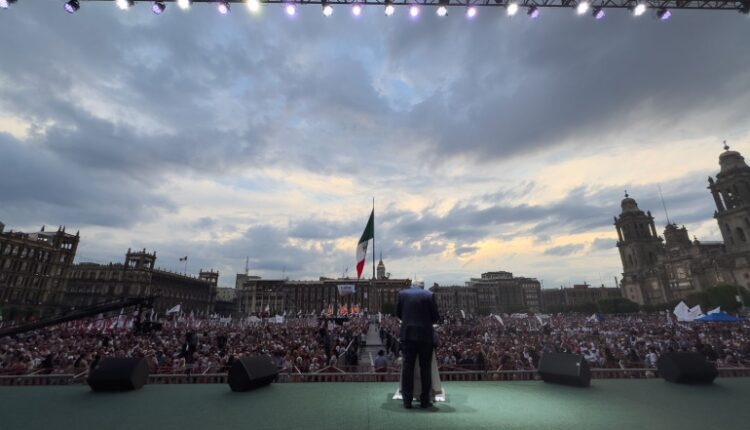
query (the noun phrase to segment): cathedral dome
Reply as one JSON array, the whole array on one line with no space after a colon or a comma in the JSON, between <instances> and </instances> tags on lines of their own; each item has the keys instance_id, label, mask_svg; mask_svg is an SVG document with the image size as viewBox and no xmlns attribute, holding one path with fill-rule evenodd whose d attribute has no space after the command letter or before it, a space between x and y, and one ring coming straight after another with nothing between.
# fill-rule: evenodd
<instances>
[{"instance_id":1,"label":"cathedral dome","mask_svg":"<svg viewBox=\"0 0 750 430\"><path fill-rule=\"evenodd\" d=\"M638 207L637 202L626 193L625 192L625 197L621 202L622 213L629 212L639 212L640 210Z\"/></svg>"},{"instance_id":2,"label":"cathedral dome","mask_svg":"<svg viewBox=\"0 0 750 430\"><path fill-rule=\"evenodd\" d=\"M750 166L747 165L743 156L739 152L735 151L729 149L729 146L725 146L725 152L722 153L719 158L720 169L720 174L725 174L737 170L750 170Z\"/></svg>"}]
</instances>

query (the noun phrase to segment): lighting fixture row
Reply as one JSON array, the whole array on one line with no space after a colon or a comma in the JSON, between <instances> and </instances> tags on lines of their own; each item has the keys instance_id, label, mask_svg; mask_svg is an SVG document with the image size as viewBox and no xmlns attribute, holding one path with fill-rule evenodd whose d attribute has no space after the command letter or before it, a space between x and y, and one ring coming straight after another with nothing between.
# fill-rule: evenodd
<instances>
[{"instance_id":1,"label":"lighting fixture row","mask_svg":"<svg viewBox=\"0 0 750 430\"><path fill-rule=\"evenodd\" d=\"M575 8L578 15L585 15L591 8L593 17L598 20L605 17L605 9L600 6L592 8L588 0L583 0L577 4ZM647 4L640 2L628 8L634 16L641 16L647 11ZM64 10L71 14L80 10L80 0L68 0L64 5ZM435 13L442 18L448 14L449 0L440 0ZM166 1L156 0L152 2L152 10L154 14L161 15L166 9ZM226 0L216 0L218 13L225 15L230 12L230 2ZM123 10L129 9L135 5L135 0L114 0L117 7ZM260 0L246 0L247 9L254 13L259 12L261 5ZM669 9L662 7L656 11L657 17L663 21L668 20L672 14ZM512 2L506 6L506 13L510 16L514 15L519 11L520 7L518 3ZM333 7L328 1L322 1L322 12L324 16L331 16L333 12ZM386 0L384 12L388 17L395 13L395 7L392 1ZM531 18L538 18L541 10L536 6L529 6L526 14ZM291 0L284 8L285 12L291 16L296 15L296 4ZM175 0L179 8L185 10L190 8L193 2L192 0ZM478 12L477 7L469 4L466 9L466 17L471 18L476 16ZM363 4L356 3L352 4L352 14L359 17L363 10ZM409 15L416 18L420 12L419 6L415 4L409 7ZM0 0L0 9L6 9L19 0ZM750 2L743 2L738 11L744 14L750 14Z\"/></svg>"},{"instance_id":2,"label":"lighting fixture row","mask_svg":"<svg viewBox=\"0 0 750 430\"><path fill-rule=\"evenodd\" d=\"M585 15L590 9L593 17L598 20L605 17L605 9L599 6L592 9L590 3L584 0L578 3L575 8L578 15ZM217 0L217 9L220 14L227 15L231 10L229 0ZM68 13L76 13L80 8L80 0L70 0L65 3L64 8ZM155 0L152 4L152 10L154 14L160 15L167 9L164 1ZM642 16L646 11L648 6L644 3L638 3L630 9L634 16ZM114 0L117 7L123 10L127 10L135 5L135 0ZM438 16L443 17L448 14L448 0L441 0L436 10ZM259 12L261 5L260 0L246 0L247 9L254 13ZM506 7L506 15L513 16L521 9L517 2L511 2ZM672 14L668 8L660 8L655 15L662 21L668 20ZM322 5L322 12L324 16L331 16L333 12L333 5L323 0ZM391 1L385 1L384 15L390 16L395 13L395 6ZM530 6L527 10L527 15L533 19L538 18L541 12L537 6ZM296 14L296 3L290 2L285 5L284 9L287 14L292 16ZM478 14L477 6L468 5L465 13L468 18L473 18ZM192 0L176 0L178 7L184 10L189 9L192 4ZM352 15L360 16L363 9L363 4L353 3L352 8ZM410 17L417 17L421 11L418 5L410 5L409 10ZM0 0L0 8L8 8L10 4L14 3L18 0Z\"/></svg>"}]
</instances>

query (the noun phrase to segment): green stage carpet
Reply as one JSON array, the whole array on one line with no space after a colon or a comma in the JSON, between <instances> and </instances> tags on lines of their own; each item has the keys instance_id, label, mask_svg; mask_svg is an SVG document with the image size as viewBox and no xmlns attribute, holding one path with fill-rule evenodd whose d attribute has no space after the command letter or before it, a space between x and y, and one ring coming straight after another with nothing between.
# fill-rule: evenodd
<instances>
[{"instance_id":1,"label":"green stage carpet","mask_svg":"<svg viewBox=\"0 0 750 430\"><path fill-rule=\"evenodd\" d=\"M712 386L687 386L671 384L661 380L593 380L591 388L586 389L546 384L535 381L509 382L445 382L448 401L437 405L435 410L405 410L398 401L391 400L396 383L334 383L276 384L248 393L232 393L226 385L150 385L139 391L120 393L93 393L85 386L29 387L0 387L0 428L5 430L28 429L52 430L63 429L153 429L174 430L211 429L285 430L383 429L388 430L433 429L503 429L638 430L642 429L707 430L750 429L750 378L718 379Z\"/></svg>"}]
</instances>

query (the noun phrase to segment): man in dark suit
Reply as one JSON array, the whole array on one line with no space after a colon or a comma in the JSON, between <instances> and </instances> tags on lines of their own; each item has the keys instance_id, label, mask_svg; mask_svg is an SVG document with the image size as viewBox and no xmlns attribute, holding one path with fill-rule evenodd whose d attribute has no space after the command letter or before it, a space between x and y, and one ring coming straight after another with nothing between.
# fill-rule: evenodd
<instances>
[{"instance_id":1,"label":"man in dark suit","mask_svg":"<svg viewBox=\"0 0 750 430\"><path fill-rule=\"evenodd\" d=\"M401 319L400 340L403 356L402 385L402 394L405 408L411 409L414 390L414 368L417 358L420 366L421 390L420 402L423 409L431 406L431 361L434 344L434 335L433 324L437 323L439 319L438 309L432 293L421 288L411 288L400 291L397 309L397 316Z\"/></svg>"}]
</instances>

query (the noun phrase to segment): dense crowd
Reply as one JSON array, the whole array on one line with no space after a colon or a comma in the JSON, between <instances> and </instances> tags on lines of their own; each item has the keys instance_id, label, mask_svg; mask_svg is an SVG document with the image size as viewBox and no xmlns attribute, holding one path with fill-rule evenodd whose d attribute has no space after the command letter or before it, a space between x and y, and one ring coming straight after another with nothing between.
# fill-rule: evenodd
<instances>
[{"instance_id":1,"label":"dense crowd","mask_svg":"<svg viewBox=\"0 0 750 430\"><path fill-rule=\"evenodd\" d=\"M82 373L93 367L105 356L146 357L153 373L188 373L225 372L238 357L269 354L283 372L318 372L332 366L341 369L367 371L369 360L358 367L359 348L370 326L370 319L352 318L340 325L312 318L301 318L282 322L210 321L164 324L161 329L145 333L129 328L92 328L92 324L62 325L0 339L0 374L57 373ZM660 354L670 351L698 351L720 367L750 367L750 325L747 320L737 323L679 323L661 313L624 316L608 316L600 320L578 315L527 316L523 315L465 318L459 314L448 314L436 331L437 359L442 369L495 370L531 370L537 367L541 355L547 352L570 352L580 354L595 368L654 368ZM384 358L379 358L380 368L386 361L391 368L399 366L398 318L383 316L377 324L385 351Z\"/></svg>"},{"instance_id":2,"label":"dense crowd","mask_svg":"<svg viewBox=\"0 0 750 430\"><path fill-rule=\"evenodd\" d=\"M225 372L237 358L262 354L272 355L280 370L290 372L316 372L329 366L344 367L357 364L361 337L368 331L369 322L363 318L354 318L341 325L314 319L291 319L282 323L237 321L219 324L215 321L164 324L161 329L145 333L137 333L132 329L91 329L91 324L64 325L39 330L15 337L0 339L0 374L55 373L80 373L92 368L104 357L114 356L127 357L146 357L152 372L165 373L188 373Z\"/></svg>"},{"instance_id":3,"label":"dense crowd","mask_svg":"<svg viewBox=\"0 0 750 430\"><path fill-rule=\"evenodd\" d=\"M593 368L654 368L661 353L675 351L689 351L701 353L720 367L750 367L750 325L747 321L736 323L707 323L703 322L679 323L664 313L594 318L578 315L529 316L525 315L485 317L467 320L456 314L447 316L445 322L436 329L437 357L440 366L445 369L496 370L528 370L537 368L540 356L547 352L569 352L583 355ZM381 325L381 336L392 360L398 361L398 318L383 318Z\"/></svg>"}]
</instances>

